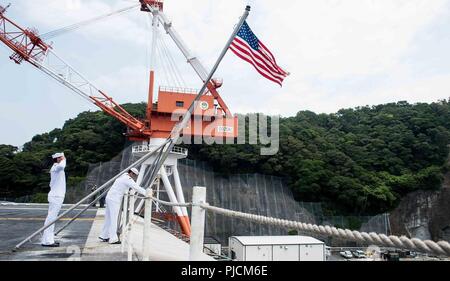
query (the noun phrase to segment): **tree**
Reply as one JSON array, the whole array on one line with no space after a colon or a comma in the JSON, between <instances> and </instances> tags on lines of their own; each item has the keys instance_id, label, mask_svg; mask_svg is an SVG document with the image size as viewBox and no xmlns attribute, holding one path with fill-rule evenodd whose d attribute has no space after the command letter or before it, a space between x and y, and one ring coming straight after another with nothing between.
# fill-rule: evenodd
<instances>
[{"instance_id":1,"label":"tree","mask_svg":"<svg viewBox=\"0 0 450 281\"><path fill-rule=\"evenodd\" d=\"M280 152L272 157L260 155L261 145L188 145L191 159L207 161L216 171L224 174L243 173L260 173L285 177L298 200L323 202L330 212L345 214L374 214L387 211L395 207L401 198L411 191L437 189L442 184L443 174L447 171L450 137L450 104L447 100L431 104L402 102L340 110L334 114L316 114L310 111L301 111L295 117L280 118ZM36 136L29 142L25 144L22 153L12 146L0 145L0 196L17 196L48 191L50 156L56 151L65 151L70 161L67 170L71 182L79 182L86 174L89 164L108 161L121 152L127 142L124 136L126 129L122 124L103 112L82 112L75 118L66 122L63 128ZM145 117L146 103L123 105L133 116ZM245 123L247 136L249 131L248 117Z\"/></svg>"}]
</instances>

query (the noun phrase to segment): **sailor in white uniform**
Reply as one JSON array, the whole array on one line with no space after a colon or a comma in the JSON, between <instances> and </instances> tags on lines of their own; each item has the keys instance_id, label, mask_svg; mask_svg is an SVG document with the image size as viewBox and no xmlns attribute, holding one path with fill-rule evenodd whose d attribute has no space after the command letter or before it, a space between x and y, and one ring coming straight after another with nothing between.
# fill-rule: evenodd
<instances>
[{"instance_id":1,"label":"sailor in white uniform","mask_svg":"<svg viewBox=\"0 0 450 281\"><path fill-rule=\"evenodd\" d=\"M45 223L46 226L57 218L63 204L65 196L66 190L66 178L64 170L66 166L66 159L64 153L57 153L52 156L54 163L50 171L51 176L50 187L50 191L48 195L49 208L47 217ZM59 247L59 243L54 241L54 224L48 228L44 231L41 244L45 247Z\"/></svg>"},{"instance_id":2,"label":"sailor in white uniform","mask_svg":"<svg viewBox=\"0 0 450 281\"><path fill-rule=\"evenodd\" d=\"M136 190L139 194L146 195L146 190L135 183L140 172L136 168L132 168L127 174L124 174L116 180L108 193L106 197L106 201L105 220L102 233L99 239L104 242L108 242L111 244L121 244L117 234L117 225L119 214L121 204L125 193L132 189Z\"/></svg>"}]
</instances>

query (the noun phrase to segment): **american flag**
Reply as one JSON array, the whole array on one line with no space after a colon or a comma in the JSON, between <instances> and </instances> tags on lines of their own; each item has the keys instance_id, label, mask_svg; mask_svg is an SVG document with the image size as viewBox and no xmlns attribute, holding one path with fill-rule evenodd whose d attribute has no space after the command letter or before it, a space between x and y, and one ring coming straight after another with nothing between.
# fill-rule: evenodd
<instances>
[{"instance_id":1,"label":"american flag","mask_svg":"<svg viewBox=\"0 0 450 281\"><path fill-rule=\"evenodd\" d=\"M251 64L252 64L259 73L266 78L282 86L282 81L290 74L278 66L275 58L268 48L260 41L252 31L247 23L244 22L233 42L230 46L230 48L237 56Z\"/></svg>"}]
</instances>

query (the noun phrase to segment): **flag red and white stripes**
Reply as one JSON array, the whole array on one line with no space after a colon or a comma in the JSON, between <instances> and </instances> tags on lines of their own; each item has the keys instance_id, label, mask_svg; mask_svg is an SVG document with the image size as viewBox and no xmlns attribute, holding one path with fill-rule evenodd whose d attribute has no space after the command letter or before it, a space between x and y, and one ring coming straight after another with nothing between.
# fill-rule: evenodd
<instances>
[{"instance_id":1,"label":"flag red and white stripes","mask_svg":"<svg viewBox=\"0 0 450 281\"><path fill-rule=\"evenodd\" d=\"M273 54L254 34L246 22L245 21L229 48L240 58L248 62L264 77L282 86L283 80L290 74L279 67Z\"/></svg>"}]
</instances>

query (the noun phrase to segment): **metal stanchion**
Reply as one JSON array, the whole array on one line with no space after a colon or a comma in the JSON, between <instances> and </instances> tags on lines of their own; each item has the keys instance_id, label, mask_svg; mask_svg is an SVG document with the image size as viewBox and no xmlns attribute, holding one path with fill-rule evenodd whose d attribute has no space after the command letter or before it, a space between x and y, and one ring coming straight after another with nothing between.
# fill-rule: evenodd
<instances>
[{"instance_id":1,"label":"metal stanchion","mask_svg":"<svg viewBox=\"0 0 450 281\"><path fill-rule=\"evenodd\" d=\"M152 207L152 200L151 196L153 196L153 190L149 189L146 194L145 205L144 225L143 236L143 261L150 261L150 256L151 238L150 231L151 233Z\"/></svg>"},{"instance_id":2,"label":"metal stanchion","mask_svg":"<svg viewBox=\"0 0 450 281\"><path fill-rule=\"evenodd\" d=\"M131 236L132 224L132 220L134 216L134 211L136 198L135 195L136 194L134 191L130 191L129 201L128 216L127 233L128 256L128 261L133 261L133 249ZM123 244L126 241L122 241Z\"/></svg>"},{"instance_id":3,"label":"metal stanchion","mask_svg":"<svg viewBox=\"0 0 450 281\"><path fill-rule=\"evenodd\" d=\"M199 205L206 203L206 187L194 187L193 194L192 219L192 225L191 223L192 231L190 240L190 244L189 261L203 261L204 236L205 223L206 211Z\"/></svg>"},{"instance_id":4,"label":"metal stanchion","mask_svg":"<svg viewBox=\"0 0 450 281\"><path fill-rule=\"evenodd\" d=\"M122 241L121 250L123 254L125 250L125 238L127 229L128 219L127 221L128 211L129 192L129 191L125 194L124 198L122 212L122 232L121 237Z\"/></svg>"}]
</instances>

